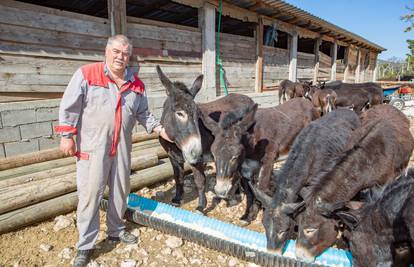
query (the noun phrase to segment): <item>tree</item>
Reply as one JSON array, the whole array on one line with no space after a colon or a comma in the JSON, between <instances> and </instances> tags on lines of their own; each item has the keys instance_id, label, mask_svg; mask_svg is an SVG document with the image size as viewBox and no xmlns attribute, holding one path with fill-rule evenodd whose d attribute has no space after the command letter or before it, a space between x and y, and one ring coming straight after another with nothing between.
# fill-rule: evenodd
<instances>
[{"instance_id":1,"label":"tree","mask_svg":"<svg viewBox=\"0 0 414 267\"><path fill-rule=\"evenodd\" d=\"M407 62L411 67L412 69L414 66L414 40L407 40L408 46L410 53L405 55L407 55Z\"/></svg>"},{"instance_id":2,"label":"tree","mask_svg":"<svg viewBox=\"0 0 414 267\"><path fill-rule=\"evenodd\" d=\"M411 11L412 12L408 14L401 17L401 21L402 20L409 23L410 24L405 30L405 32L407 32L411 31L414 27L414 8L406 7L407 9Z\"/></svg>"}]
</instances>

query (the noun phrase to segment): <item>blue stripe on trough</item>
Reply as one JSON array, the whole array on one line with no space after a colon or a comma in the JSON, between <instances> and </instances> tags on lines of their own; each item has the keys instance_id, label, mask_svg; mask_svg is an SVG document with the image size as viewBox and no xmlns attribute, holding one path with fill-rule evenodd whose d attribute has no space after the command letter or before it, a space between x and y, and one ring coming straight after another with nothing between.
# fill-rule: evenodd
<instances>
[{"instance_id":1,"label":"blue stripe on trough","mask_svg":"<svg viewBox=\"0 0 414 267\"><path fill-rule=\"evenodd\" d=\"M295 252L295 241L290 240L283 253L283 257L279 255L271 253L266 249L266 238L264 234L243 228L211 218L197 214L162 203L156 201L141 197L135 194L130 194L128 200L128 209L133 212L147 216L160 219L164 222L174 224L181 227L203 233L209 236L248 248L253 251L264 252L264 254L272 254L280 258L294 258ZM335 266L352 267L352 256L350 252L333 248L328 248L325 252L318 256L313 264L328 266Z\"/></svg>"}]
</instances>

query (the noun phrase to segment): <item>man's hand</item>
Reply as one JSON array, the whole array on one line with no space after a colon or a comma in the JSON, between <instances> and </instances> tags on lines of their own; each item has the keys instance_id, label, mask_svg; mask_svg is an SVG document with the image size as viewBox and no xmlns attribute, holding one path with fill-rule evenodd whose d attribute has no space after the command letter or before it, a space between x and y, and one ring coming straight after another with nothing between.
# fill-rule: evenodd
<instances>
[{"instance_id":1,"label":"man's hand","mask_svg":"<svg viewBox=\"0 0 414 267\"><path fill-rule=\"evenodd\" d=\"M75 147L75 143L73 139L74 138L71 138L61 137L60 145L60 149L65 155L70 156L74 156L76 151Z\"/></svg>"},{"instance_id":2,"label":"man's hand","mask_svg":"<svg viewBox=\"0 0 414 267\"><path fill-rule=\"evenodd\" d=\"M169 142L173 143L175 142L171 140L168 136L163 127L163 125L162 127L161 125L156 127L152 130L157 133L164 139Z\"/></svg>"}]
</instances>

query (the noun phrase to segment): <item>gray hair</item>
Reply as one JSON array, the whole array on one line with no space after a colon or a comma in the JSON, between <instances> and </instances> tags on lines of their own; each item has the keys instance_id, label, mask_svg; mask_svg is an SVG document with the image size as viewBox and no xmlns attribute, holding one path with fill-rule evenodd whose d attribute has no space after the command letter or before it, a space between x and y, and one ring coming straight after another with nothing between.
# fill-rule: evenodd
<instances>
[{"instance_id":1,"label":"gray hair","mask_svg":"<svg viewBox=\"0 0 414 267\"><path fill-rule=\"evenodd\" d=\"M132 53L132 49L133 47L128 38L124 35L115 35L110 37L109 36L106 47L107 48L111 46L112 46L113 42L118 42L122 44L123 45L128 45L128 51L130 56Z\"/></svg>"}]
</instances>

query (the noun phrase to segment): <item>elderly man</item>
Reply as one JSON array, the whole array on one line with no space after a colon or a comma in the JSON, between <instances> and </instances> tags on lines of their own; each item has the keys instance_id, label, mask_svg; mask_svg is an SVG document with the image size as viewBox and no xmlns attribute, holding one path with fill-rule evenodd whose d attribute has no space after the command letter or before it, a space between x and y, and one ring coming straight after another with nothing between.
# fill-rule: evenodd
<instances>
[{"instance_id":1,"label":"elderly man","mask_svg":"<svg viewBox=\"0 0 414 267\"><path fill-rule=\"evenodd\" d=\"M65 91L61 102L59 114L59 124L56 128L56 132L62 133L60 148L65 154L77 157L77 187L79 200L77 210L77 227L79 232L78 251L74 261L75 267L86 266L94 249L99 231L99 207L106 185L109 185L109 203L107 211L107 229L108 240L119 241L129 244L137 242L137 237L126 231L123 219L126 208L126 202L130 189L130 170L131 136L136 120L145 127L148 133L157 132L163 138L170 141L162 126L148 110L148 104L143 82L127 67L132 49L129 39L121 34L108 38L105 54L105 62L94 63L83 66L75 72ZM76 134L76 142L72 138Z\"/></svg>"}]
</instances>

